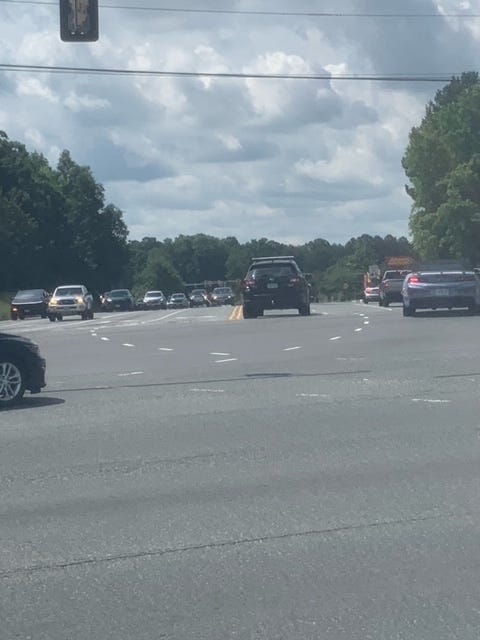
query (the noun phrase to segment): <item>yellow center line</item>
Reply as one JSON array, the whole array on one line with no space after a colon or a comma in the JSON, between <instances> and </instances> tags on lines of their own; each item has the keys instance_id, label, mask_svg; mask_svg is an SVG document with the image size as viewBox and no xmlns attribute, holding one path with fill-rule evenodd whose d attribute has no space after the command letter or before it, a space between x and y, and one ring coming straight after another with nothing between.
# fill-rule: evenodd
<instances>
[{"instance_id":1,"label":"yellow center line","mask_svg":"<svg viewBox=\"0 0 480 640\"><path fill-rule=\"evenodd\" d=\"M238 320L242 319L242 305L236 305L233 309L228 319L228 320L232 321L234 320Z\"/></svg>"}]
</instances>

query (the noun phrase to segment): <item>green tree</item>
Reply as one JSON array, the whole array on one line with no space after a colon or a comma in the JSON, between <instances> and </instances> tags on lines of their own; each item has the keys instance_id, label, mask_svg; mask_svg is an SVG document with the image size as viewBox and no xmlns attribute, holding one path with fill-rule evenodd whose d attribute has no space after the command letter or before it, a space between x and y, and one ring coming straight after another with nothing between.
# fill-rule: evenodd
<instances>
[{"instance_id":1,"label":"green tree","mask_svg":"<svg viewBox=\"0 0 480 640\"><path fill-rule=\"evenodd\" d=\"M480 207L480 87L478 73L470 72L452 80L449 84L437 93L433 101L428 104L421 124L410 132L409 142L402 163L410 183L406 188L413 201L410 223L414 247L422 258L428 259L443 258L454 258L463 259L475 265L480 263L480 227L479 223Z\"/></svg>"}]
</instances>

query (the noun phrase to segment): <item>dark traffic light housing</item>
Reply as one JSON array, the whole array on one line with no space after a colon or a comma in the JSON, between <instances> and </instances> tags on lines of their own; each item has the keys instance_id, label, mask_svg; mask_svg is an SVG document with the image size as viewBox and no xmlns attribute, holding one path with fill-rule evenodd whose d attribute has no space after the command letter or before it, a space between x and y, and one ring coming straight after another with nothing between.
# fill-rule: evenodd
<instances>
[{"instance_id":1,"label":"dark traffic light housing","mask_svg":"<svg viewBox=\"0 0 480 640\"><path fill-rule=\"evenodd\" d=\"M97 41L99 36L98 21L98 0L60 0L60 30L61 40L67 42L92 42Z\"/></svg>"}]
</instances>

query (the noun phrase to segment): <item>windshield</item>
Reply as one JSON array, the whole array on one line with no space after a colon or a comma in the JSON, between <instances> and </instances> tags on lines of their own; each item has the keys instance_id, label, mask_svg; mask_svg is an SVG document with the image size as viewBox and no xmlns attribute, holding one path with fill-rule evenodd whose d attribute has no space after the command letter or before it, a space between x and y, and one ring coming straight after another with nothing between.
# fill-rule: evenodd
<instances>
[{"instance_id":1,"label":"windshield","mask_svg":"<svg viewBox=\"0 0 480 640\"><path fill-rule=\"evenodd\" d=\"M109 297L113 298L117 298L126 297L130 296L130 292L127 290L114 290L109 293Z\"/></svg>"},{"instance_id":2,"label":"windshield","mask_svg":"<svg viewBox=\"0 0 480 640\"><path fill-rule=\"evenodd\" d=\"M152 292L148 292L145 294L145 298L159 298L164 296L164 294L160 291L150 291Z\"/></svg>"},{"instance_id":3,"label":"windshield","mask_svg":"<svg viewBox=\"0 0 480 640\"><path fill-rule=\"evenodd\" d=\"M79 296L83 295L83 291L81 287L60 287L55 290L55 291L54 295L59 297L62 296Z\"/></svg>"},{"instance_id":4,"label":"windshield","mask_svg":"<svg viewBox=\"0 0 480 640\"><path fill-rule=\"evenodd\" d=\"M25 291L20 291L16 294L14 299L17 301L31 301L41 299L45 296L43 290L23 290Z\"/></svg>"},{"instance_id":5,"label":"windshield","mask_svg":"<svg viewBox=\"0 0 480 640\"><path fill-rule=\"evenodd\" d=\"M206 295L206 291L204 290L194 290L191 292L191 296L202 296Z\"/></svg>"}]
</instances>

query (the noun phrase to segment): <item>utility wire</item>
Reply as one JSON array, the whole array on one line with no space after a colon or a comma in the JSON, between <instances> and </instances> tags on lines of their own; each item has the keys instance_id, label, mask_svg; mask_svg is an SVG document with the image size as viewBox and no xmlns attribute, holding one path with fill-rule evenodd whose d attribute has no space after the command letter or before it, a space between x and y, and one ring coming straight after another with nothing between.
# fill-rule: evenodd
<instances>
[{"instance_id":1,"label":"utility wire","mask_svg":"<svg viewBox=\"0 0 480 640\"><path fill-rule=\"evenodd\" d=\"M14 72L28 72L89 75L129 76L152 77L181 77L231 79L253 79L300 80L361 81L388 82L414 82L447 83L455 76L459 76L459 73L443 74L392 74L388 75L368 74L278 74L210 72L176 71L143 70L85 67L30 65L8 64L0 63L0 70Z\"/></svg>"},{"instance_id":2,"label":"utility wire","mask_svg":"<svg viewBox=\"0 0 480 640\"><path fill-rule=\"evenodd\" d=\"M99 9L110 9L152 12L196 14L250 15L255 16L311 17L330 18L355 18L378 19L430 19L457 18L461 19L480 18L480 14L472 13L386 13L375 12L365 13L346 12L290 11L246 10L235 10L219 9L164 7L133 6L127 5L101 4ZM0 3L5 3L21 5L41 5L58 6L58 1L46 0L0 0Z\"/></svg>"}]
</instances>

